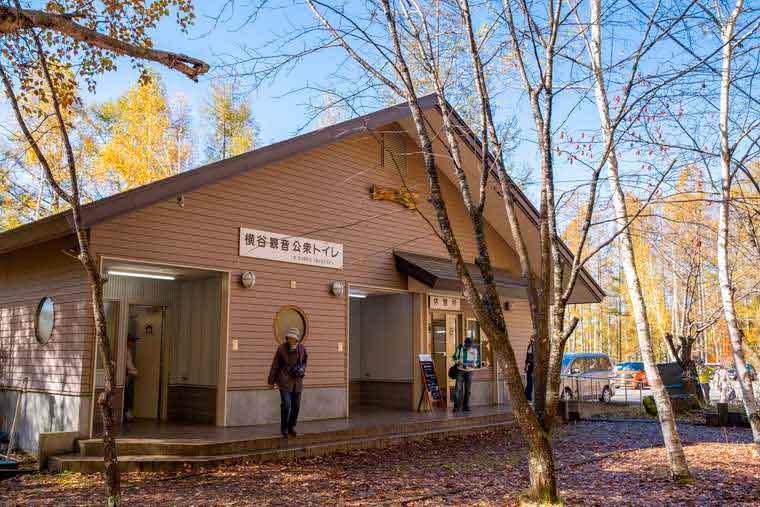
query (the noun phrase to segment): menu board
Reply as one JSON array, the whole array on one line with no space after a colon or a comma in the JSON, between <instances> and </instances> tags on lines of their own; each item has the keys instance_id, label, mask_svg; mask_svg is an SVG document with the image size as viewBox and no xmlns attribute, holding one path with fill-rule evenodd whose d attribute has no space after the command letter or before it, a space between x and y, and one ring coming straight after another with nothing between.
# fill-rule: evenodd
<instances>
[{"instance_id":1,"label":"menu board","mask_svg":"<svg viewBox=\"0 0 760 507\"><path fill-rule=\"evenodd\" d=\"M418 411L421 406L422 400L427 394L429 408L432 409L432 404L441 402L443 398L442 394L435 371L433 360L431 354L420 354L418 357L422 375L424 392L419 404L418 405Z\"/></svg>"}]
</instances>

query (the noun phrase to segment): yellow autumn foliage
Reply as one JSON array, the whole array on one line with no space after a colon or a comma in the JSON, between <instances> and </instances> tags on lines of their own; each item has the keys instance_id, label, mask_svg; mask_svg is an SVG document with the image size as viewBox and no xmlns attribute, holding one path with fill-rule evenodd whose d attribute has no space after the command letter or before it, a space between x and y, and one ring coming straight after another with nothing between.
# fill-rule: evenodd
<instances>
[{"instance_id":1,"label":"yellow autumn foliage","mask_svg":"<svg viewBox=\"0 0 760 507\"><path fill-rule=\"evenodd\" d=\"M143 80L116 100L101 105L98 112L108 125L108 140L102 147L95 164L94 173L97 180L114 182L118 191L146 184L178 173L182 169L180 160L185 157L178 152L184 149L172 134L170 110L163 86L157 76L153 75L150 79Z\"/></svg>"}]
</instances>

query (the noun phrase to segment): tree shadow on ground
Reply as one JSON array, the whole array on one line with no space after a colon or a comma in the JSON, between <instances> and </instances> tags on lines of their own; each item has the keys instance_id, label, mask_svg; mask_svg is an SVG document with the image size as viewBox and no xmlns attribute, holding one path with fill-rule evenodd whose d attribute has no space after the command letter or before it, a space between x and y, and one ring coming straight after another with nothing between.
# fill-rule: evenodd
<instances>
[{"instance_id":1,"label":"tree shadow on ground","mask_svg":"<svg viewBox=\"0 0 760 507\"><path fill-rule=\"evenodd\" d=\"M328 505L365 506L394 505L514 505L527 486L524 442L517 431L513 428L460 437L413 442L393 447L348 452L341 454L262 464L238 464L205 471L174 474L126 474L124 480L124 504L153 505L223 504L269 506ZM745 430L723 431L683 425L680 429L684 441L691 443L684 448L696 481L685 486L670 480L667 473L667 460L657 424L586 423L562 426L556 433L556 454L561 495L568 505L745 505L760 497L760 469L751 455L751 446L745 442L752 438ZM52 503L58 505L89 505L102 503L102 482L100 476L83 476L68 474L31 476L0 487L0 494L11 503Z\"/></svg>"}]
</instances>

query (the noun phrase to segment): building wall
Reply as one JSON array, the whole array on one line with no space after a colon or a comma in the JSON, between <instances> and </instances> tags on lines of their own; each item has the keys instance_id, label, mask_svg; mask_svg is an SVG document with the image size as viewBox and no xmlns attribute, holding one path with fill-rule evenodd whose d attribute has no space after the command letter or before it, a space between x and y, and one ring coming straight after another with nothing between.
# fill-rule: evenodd
<instances>
[{"instance_id":1,"label":"building wall","mask_svg":"<svg viewBox=\"0 0 760 507\"><path fill-rule=\"evenodd\" d=\"M87 345L92 339L93 333L89 289L85 273L78 261L61 251L73 247L72 239L68 238L49 242L0 256L0 415L3 419L2 431L9 431L15 412L16 400L28 377L28 391L23 395L18 425L18 442L22 449L32 451L37 448L37 436L40 431L78 431L83 434L87 429L89 408L90 404L90 391L88 386ZM55 306L54 328L50 340L44 345L37 342L35 335L35 321L37 306L44 296L52 296Z\"/></svg>"},{"instance_id":2,"label":"building wall","mask_svg":"<svg viewBox=\"0 0 760 507\"><path fill-rule=\"evenodd\" d=\"M411 297L407 294L371 296L361 300L361 314L360 355L361 381L382 381L411 382L412 356Z\"/></svg>"},{"instance_id":3,"label":"building wall","mask_svg":"<svg viewBox=\"0 0 760 507\"><path fill-rule=\"evenodd\" d=\"M412 297L408 294L371 295L365 299L351 300L351 312L349 320L351 324L349 373L351 380L350 390L351 406L369 405L395 409L409 409L412 403Z\"/></svg>"},{"instance_id":4,"label":"building wall","mask_svg":"<svg viewBox=\"0 0 760 507\"><path fill-rule=\"evenodd\" d=\"M362 343L361 336L362 322L361 318L362 314L362 301L359 299L350 299L349 338L350 338L349 357L349 373L351 381L358 381L362 379L361 370L361 347Z\"/></svg>"},{"instance_id":5,"label":"building wall","mask_svg":"<svg viewBox=\"0 0 760 507\"><path fill-rule=\"evenodd\" d=\"M218 277L204 279L179 282L176 302L178 314L174 339L172 346L172 360L170 370L170 384L206 388L216 386L218 378L219 328L220 310L220 281Z\"/></svg>"},{"instance_id":6,"label":"building wall","mask_svg":"<svg viewBox=\"0 0 760 507\"><path fill-rule=\"evenodd\" d=\"M58 240L0 256L0 345L5 357L1 372L0 387L23 387L25 377L29 379L28 390L68 395L88 394L87 377L88 370L84 364L87 354L87 345L93 334L89 289L85 274L78 261L62 253L63 249L72 248L71 240ZM55 321L53 333L48 343L40 345L35 338L35 319L37 307L41 299L46 296L52 297L55 304Z\"/></svg>"},{"instance_id":7,"label":"building wall","mask_svg":"<svg viewBox=\"0 0 760 507\"><path fill-rule=\"evenodd\" d=\"M38 437L40 432L57 432L72 431L77 432L83 437L87 435L89 418L90 396L33 391L23 393L21 400L21 405L17 427L17 447L27 452L34 453L38 448ZM0 413L4 418L3 431L9 432L16 405L16 401L20 391L12 390L0 390Z\"/></svg>"},{"instance_id":8,"label":"building wall","mask_svg":"<svg viewBox=\"0 0 760 507\"><path fill-rule=\"evenodd\" d=\"M158 305L167 307L164 334L170 352L167 362L169 367L167 397L168 419L214 423L216 387L218 376L220 280L219 276L179 281L170 281L111 276L104 290L104 297L120 302L119 351L117 374L117 385L123 386L126 366L124 352L130 304ZM100 430L100 415L96 412L94 424L96 432ZM99 371L97 377L100 387L103 373Z\"/></svg>"},{"instance_id":9,"label":"building wall","mask_svg":"<svg viewBox=\"0 0 760 507\"><path fill-rule=\"evenodd\" d=\"M214 423L216 407L216 397L218 378L220 299L221 286L219 277L178 282L177 299L177 315L175 333L173 338L168 393L168 419L201 423Z\"/></svg>"},{"instance_id":10,"label":"building wall","mask_svg":"<svg viewBox=\"0 0 760 507\"><path fill-rule=\"evenodd\" d=\"M328 286L334 280L379 287L407 289L407 280L394 269L394 248L446 257L446 252L429 223L436 224L421 158L415 154L407 158L405 183L418 194L418 211L408 210L394 203L369 199L372 184L397 189L403 185L394 168L382 167L379 146L373 136L358 133L343 140L187 193L181 208L175 198L99 223L90 230L93 249L98 255L228 271L231 275L227 380L228 398L226 420L229 425L269 422L277 418L277 395L266 387L267 373L276 345L272 335L272 318L282 305L297 303L309 314L311 334L306 342L310 355L303 412L305 419L346 415L346 356L338 350L346 341L346 299L330 296ZM0 341L7 364L0 379L1 386L19 387L27 376L31 393L23 411L27 423L20 427L88 431L90 406L94 349L91 311L86 277L78 262L60 251L72 247L71 238L51 242L0 256ZM240 226L344 243L345 269L335 270L237 256ZM468 260L476 254L468 219L455 186L442 176L441 181L455 233ZM33 321L38 301L47 294L56 300L56 324L53 338L43 347L34 340ZM490 226L486 230L495 266L518 273L516 256ZM258 283L247 291L238 284L242 271L255 271ZM14 392L3 394L2 409L12 404ZM42 417L42 406L57 407L50 418ZM199 393L190 393L185 397L197 403ZM407 138L407 151L414 152L413 143ZM232 339L239 344L238 350L231 350ZM118 384L124 383L121 364Z\"/></svg>"},{"instance_id":11,"label":"building wall","mask_svg":"<svg viewBox=\"0 0 760 507\"><path fill-rule=\"evenodd\" d=\"M506 321L511 343L520 369L524 377L524 363L527 350L532 332L532 328L529 304L527 300L510 300L511 304L511 308L508 312L504 312L504 316ZM510 398L504 380L498 381L498 399L502 402L508 402ZM504 375L500 373L500 379L504 379Z\"/></svg>"},{"instance_id":12,"label":"building wall","mask_svg":"<svg viewBox=\"0 0 760 507\"><path fill-rule=\"evenodd\" d=\"M310 354L306 386L337 398L327 404L335 417L346 415L346 356L338 350L346 339L346 300L329 295L328 286L334 279L380 287L406 289L406 279L395 270L393 248L443 256L447 253L421 214L387 201L374 201L369 198L371 184L399 189L401 181L394 169L381 167L377 141L371 135L357 134L341 141L185 194L183 208L173 199L99 223L92 230L93 247L99 255L130 258L229 271L231 275L228 356L228 423L251 424L269 419L254 408L271 402L265 381L276 346L272 331L272 320L279 307L298 303L309 315L311 333L305 344ZM241 257L237 253L240 226L342 243L344 247L344 270L338 270ZM441 177L454 228L468 259L476 256L470 228L457 188ZM419 193L419 210L434 222L432 207L427 201L429 191L420 156L409 157L407 184ZM515 255L490 227L488 233L496 266L517 272ZM248 291L239 285L240 273L250 270L256 273L256 286ZM304 418L321 416L322 412L312 414L304 404ZM232 339L237 341L239 350L231 350Z\"/></svg>"}]
</instances>

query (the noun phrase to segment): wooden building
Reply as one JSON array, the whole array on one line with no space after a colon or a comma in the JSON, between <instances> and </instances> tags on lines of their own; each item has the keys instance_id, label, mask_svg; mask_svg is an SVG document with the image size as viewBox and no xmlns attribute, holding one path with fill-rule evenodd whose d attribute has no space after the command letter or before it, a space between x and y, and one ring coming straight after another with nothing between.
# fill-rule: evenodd
<instances>
[{"instance_id":1,"label":"wooden building","mask_svg":"<svg viewBox=\"0 0 760 507\"><path fill-rule=\"evenodd\" d=\"M117 359L117 411L121 412L129 334L139 338L132 352L138 371L134 416L236 427L278 421L279 398L267 385L267 374L282 326L306 325L309 357L301 419L343 418L366 405L414 411L422 391L417 354L450 352L467 335L479 340L485 365L475 376L472 404L506 403L509 399L491 358L487 341L461 297L459 285L444 247L427 221L435 223L427 182L408 107L394 106L93 202L84 207L83 218L102 272L108 276L106 291L109 334ZM92 310L85 273L77 261L64 252L75 247L69 213L62 213L0 234L0 344L2 351L0 410L9 425L18 390L28 382L19 426L23 447L34 450L39 432L76 431L83 436L98 434L100 419L93 401L104 381L94 342ZM523 359L531 328L527 301L496 181L492 179L486 209L487 235L517 359ZM443 146L436 142L442 185L455 232L467 258L474 259L475 249L470 226ZM523 194L517 197L518 211L532 254L538 255L537 211ZM584 271L571 301L598 302L604 293ZM466 169L472 178L478 178L477 141L462 124ZM425 113L433 128L441 124L434 97L424 98ZM49 317L53 308L50 339L37 323L38 312ZM414 205L403 189L414 191Z\"/></svg>"}]
</instances>

